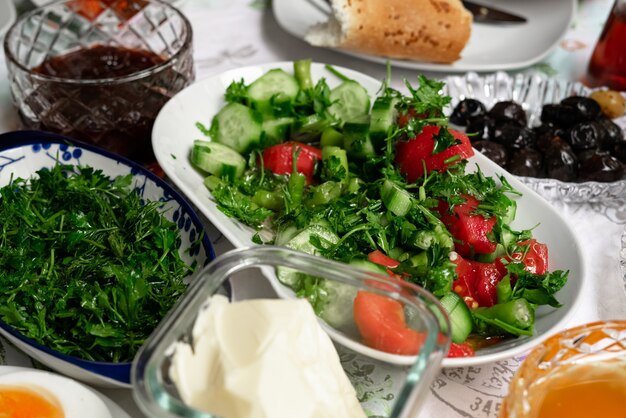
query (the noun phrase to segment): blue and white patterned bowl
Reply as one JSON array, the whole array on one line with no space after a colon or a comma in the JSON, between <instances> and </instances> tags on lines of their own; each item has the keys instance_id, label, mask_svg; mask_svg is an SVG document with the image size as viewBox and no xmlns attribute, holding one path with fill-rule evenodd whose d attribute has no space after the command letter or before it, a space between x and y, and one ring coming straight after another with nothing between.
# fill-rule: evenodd
<instances>
[{"instance_id":1,"label":"blue and white patterned bowl","mask_svg":"<svg viewBox=\"0 0 626 418\"><path fill-rule=\"evenodd\" d=\"M163 202L163 213L165 217L177 223L181 234L180 256L188 264L197 263L196 273L215 256L213 248L207 235L202 236L202 246L195 246L193 251L187 251L204 230L203 224L183 197L166 182L134 162L104 150L60 135L37 131L20 131L0 134L0 187L9 183L12 177L31 178L40 168L53 167L58 160L64 164L89 166L102 170L104 174L113 178L122 175L133 174L134 187L146 200ZM102 387L130 387L130 377L131 363L113 363L89 361L59 353L26 337L0 320L0 334L28 355L54 370L79 380Z\"/></svg>"}]
</instances>

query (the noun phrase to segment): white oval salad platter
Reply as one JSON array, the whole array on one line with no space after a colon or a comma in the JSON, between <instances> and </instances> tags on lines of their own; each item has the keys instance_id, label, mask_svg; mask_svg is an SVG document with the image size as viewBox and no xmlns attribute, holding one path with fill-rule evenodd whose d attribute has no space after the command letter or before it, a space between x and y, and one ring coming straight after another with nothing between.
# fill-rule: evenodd
<instances>
[{"instance_id":1,"label":"white oval salad platter","mask_svg":"<svg viewBox=\"0 0 626 418\"><path fill-rule=\"evenodd\" d=\"M250 83L271 69L278 68L293 72L293 62L279 62L236 69L225 72L197 82L174 96L161 110L154 125L152 143L157 160L167 175L198 208L225 236L236 247L247 247L254 244L251 239L254 233L252 229L225 215L217 208L208 189L203 185L204 176L191 165L189 157L193 142L197 139L209 139L196 127L197 122L209 127L213 117L224 104L224 92L231 82L243 80ZM458 367L482 364L508 358L525 352L552 333L564 327L581 299L585 275L584 258L576 236L568 224L550 204L520 181L477 152L469 161L468 171L477 166L488 176L504 176L509 183L523 195L517 200L517 215L511 226L520 229L533 229L533 236L549 248L549 270L569 270L569 281L556 295L563 307L556 309L543 307L537 310L534 336L514 338L478 351L475 357L453 358L444 359L442 366L447 367ZM359 83L374 97L380 88L381 82L361 73L348 69L336 67L343 74ZM339 84L340 80L321 64L313 62L311 69L314 82L323 77L331 88ZM269 278L278 295L286 295L285 287L275 279Z\"/></svg>"}]
</instances>

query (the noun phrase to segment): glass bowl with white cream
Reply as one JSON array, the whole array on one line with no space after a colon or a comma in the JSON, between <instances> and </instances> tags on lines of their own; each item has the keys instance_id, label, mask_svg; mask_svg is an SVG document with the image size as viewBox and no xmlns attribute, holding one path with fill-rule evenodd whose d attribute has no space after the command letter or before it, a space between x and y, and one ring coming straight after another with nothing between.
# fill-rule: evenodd
<instances>
[{"instance_id":1,"label":"glass bowl with white cream","mask_svg":"<svg viewBox=\"0 0 626 418\"><path fill-rule=\"evenodd\" d=\"M449 319L437 299L428 292L397 277L369 271L361 266L343 264L282 247L260 246L230 251L213 260L190 286L185 294L145 343L135 358L131 375L135 399L145 413L150 417L221 418L406 418L415 416L450 346ZM246 296L242 298L222 293L226 280L263 280L268 274L304 275L306 285L288 297Z\"/></svg>"}]
</instances>

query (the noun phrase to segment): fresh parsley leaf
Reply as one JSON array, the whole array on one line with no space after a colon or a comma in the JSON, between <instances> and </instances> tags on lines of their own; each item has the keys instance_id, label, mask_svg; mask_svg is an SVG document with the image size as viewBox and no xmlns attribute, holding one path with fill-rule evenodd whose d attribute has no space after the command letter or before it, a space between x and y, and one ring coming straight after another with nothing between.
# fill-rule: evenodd
<instances>
[{"instance_id":1,"label":"fresh parsley leaf","mask_svg":"<svg viewBox=\"0 0 626 418\"><path fill-rule=\"evenodd\" d=\"M451 147L451 146L461 144L461 141L457 139L450 133L448 129L442 128L437 134L432 137L435 143L433 149L432 154L437 154Z\"/></svg>"},{"instance_id":2,"label":"fresh parsley leaf","mask_svg":"<svg viewBox=\"0 0 626 418\"><path fill-rule=\"evenodd\" d=\"M251 197L247 196L242 193L235 187L224 183L219 185L212 192L220 210L228 216L235 218L248 225L258 229L262 228L267 219L273 215L272 211L268 209L260 207L252 202Z\"/></svg>"},{"instance_id":3,"label":"fresh parsley leaf","mask_svg":"<svg viewBox=\"0 0 626 418\"><path fill-rule=\"evenodd\" d=\"M508 273L517 277L513 290L513 298L517 298L524 297L531 302L537 304L546 304L555 307L559 307L562 305L552 296L556 293L564 286L567 281L568 271L557 270L541 275L534 274L527 271L523 263L519 262L509 262L506 266Z\"/></svg>"},{"instance_id":4,"label":"fresh parsley leaf","mask_svg":"<svg viewBox=\"0 0 626 418\"><path fill-rule=\"evenodd\" d=\"M226 89L224 97L226 102L233 103L238 103L246 105L248 104L249 98L246 84L243 79L237 81L233 81Z\"/></svg>"}]
</instances>

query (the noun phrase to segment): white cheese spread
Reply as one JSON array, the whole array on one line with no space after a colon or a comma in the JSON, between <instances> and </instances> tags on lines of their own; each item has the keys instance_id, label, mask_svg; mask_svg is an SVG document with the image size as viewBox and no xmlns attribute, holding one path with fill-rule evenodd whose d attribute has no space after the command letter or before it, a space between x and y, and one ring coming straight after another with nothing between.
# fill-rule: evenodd
<instances>
[{"instance_id":1,"label":"white cheese spread","mask_svg":"<svg viewBox=\"0 0 626 418\"><path fill-rule=\"evenodd\" d=\"M227 418L366 418L357 398L355 391L341 366L339 357L329 337L321 328L309 303L304 300L258 299L229 303L225 296L216 295L211 298L208 307L200 312L193 329L194 346L180 342L176 344L173 356L171 374L183 401L196 409Z\"/></svg>"}]
</instances>

